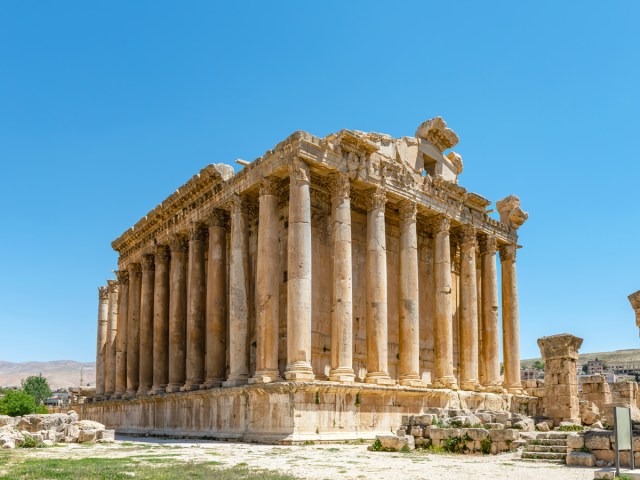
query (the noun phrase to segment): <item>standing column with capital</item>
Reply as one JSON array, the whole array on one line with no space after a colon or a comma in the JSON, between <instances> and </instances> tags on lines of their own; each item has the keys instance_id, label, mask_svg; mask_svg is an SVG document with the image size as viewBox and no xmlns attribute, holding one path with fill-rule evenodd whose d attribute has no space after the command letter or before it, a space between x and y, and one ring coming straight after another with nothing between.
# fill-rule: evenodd
<instances>
[{"instance_id":1,"label":"standing column with capital","mask_svg":"<svg viewBox=\"0 0 640 480\"><path fill-rule=\"evenodd\" d=\"M229 387L243 385L248 382L249 374L248 330L249 326L249 236L247 208L246 200L236 193L230 201L231 219L231 234L229 278L229 328L229 376L222 386Z\"/></svg>"},{"instance_id":2,"label":"standing column with capital","mask_svg":"<svg viewBox=\"0 0 640 480\"><path fill-rule=\"evenodd\" d=\"M276 180L264 178L260 184L257 263L256 312L256 371L248 383L266 383L281 380L278 368L279 282L280 260L279 256L278 207L277 184Z\"/></svg>"},{"instance_id":3,"label":"standing column with capital","mask_svg":"<svg viewBox=\"0 0 640 480\"><path fill-rule=\"evenodd\" d=\"M98 318L97 327L96 371L96 390L95 397L102 400L105 392L105 361L106 345L108 314L109 292L108 286L102 286L98 288L99 298Z\"/></svg>"},{"instance_id":4,"label":"standing column with capital","mask_svg":"<svg viewBox=\"0 0 640 480\"><path fill-rule=\"evenodd\" d=\"M459 309L460 323L460 366L459 381L461 389L477 391L480 387L478 377L478 304L476 270L476 253L477 241L475 228L471 226L465 226L461 228L460 283L460 305Z\"/></svg>"},{"instance_id":5,"label":"standing column with capital","mask_svg":"<svg viewBox=\"0 0 640 480\"><path fill-rule=\"evenodd\" d=\"M385 385L391 385L395 383L390 377L388 371L388 364L387 273L385 218L386 193L383 188L378 188L368 195L367 200L366 264L367 268L366 298L367 296L366 311L367 371L364 382Z\"/></svg>"},{"instance_id":6,"label":"standing column with capital","mask_svg":"<svg viewBox=\"0 0 640 480\"><path fill-rule=\"evenodd\" d=\"M107 329L105 364L105 396L109 398L114 394L115 389L116 347L118 312L119 289L117 281L108 280L109 294Z\"/></svg>"},{"instance_id":7,"label":"standing column with capital","mask_svg":"<svg viewBox=\"0 0 640 480\"><path fill-rule=\"evenodd\" d=\"M189 276L187 322L186 382L183 391L198 390L204 382L205 370L205 266L204 256L206 231L202 223L194 223L190 229L188 278Z\"/></svg>"},{"instance_id":8,"label":"standing column with capital","mask_svg":"<svg viewBox=\"0 0 640 480\"><path fill-rule=\"evenodd\" d=\"M287 380L309 381L315 379L311 364L312 332L312 290L311 214L310 191L310 169L300 158L295 158L289 166L290 180L289 206L288 243L287 327L287 362L285 376Z\"/></svg>"},{"instance_id":9,"label":"standing column with capital","mask_svg":"<svg viewBox=\"0 0 640 480\"><path fill-rule=\"evenodd\" d=\"M520 348L518 302L516 271L516 244L505 244L499 246L502 271L503 349L504 359L504 386L510 393L522 393L520 365Z\"/></svg>"},{"instance_id":10,"label":"standing column with capital","mask_svg":"<svg viewBox=\"0 0 640 480\"><path fill-rule=\"evenodd\" d=\"M497 283L496 249L497 245L495 236L486 234L480 237L480 249L482 273L482 352L484 367L484 373L483 386L490 391L501 392L499 349L499 338L498 315L499 309Z\"/></svg>"},{"instance_id":11,"label":"standing column with capital","mask_svg":"<svg viewBox=\"0 0 640 480\"><path fill-rule=\"evenodd\" d=\"M164 393L168 382L168 376L169 366L168 362L169 340L169 272L170 252L167 245L157 245L155 251L155 269L154 286L153 323L153 384L150 393L155 394Z\"/></svg>"},{"instance_id":12,"label":"standing column with capital","mask_svg":"<svg viewBox=\"0 0 640 480\"><path fill-rule=\"evenodd\" d=\"M188 242L183 234L175 234L170 238L169 243L171 250L170 275L169 314L169 382L165 391L169 393L180 391L185 382L186 338L187 292L187 283L186 274Z\"/></svg>"},{"instance_id":13,"label":"standing column with capital","mask_svg":"<svg viewBox=\"0 0 640 480\"><path fill-rule=\"evenodd\" d=\"M227 247L226 243L227 227L227 216L224 210L214 209L208 221L209 230L208 265L206 295L206 373L205 388L219 387L226 377L226 327L227 283Z\"/></svg>"},{"instance_id":14,"label":"standing column with capital","mask_svg":"<svg viewBox=\"0 0 640 480\"><path fill-rule=\"evenodd\" d=\"M333 245L334 249L333 264L333 298L331 322L331 367L329 381L348 383L355 381L355 375L353 369L353 333L352 310L352 242L351 219L350 182L347 174L337 173L332 176L332 196L331 200L333 227Z\"/></svg>"},{"instance_id":15,"label":"standing column with capital","mask_svg":"<svg viewBox=\"0 0 640 480\"><path fill-rule=\"evenodd\" d=\"M129 302L127 328L127 388L126 395L129 399L135 397L139 384L139 364L140 342L140 317L141 295L141 285L142 269L140 263L133 263L128 266L130 280L129 293Z\"/></svg>"},{"instance_id":16,"label":"standing column with capital","mask_svg":"<svg viewBox=\"0 0 640 480\"><path fill-rule=\"evenodd\" d=\"M409 201L404 201L399 205L400 225L400 252L399 279L400 311L399 328L400 332L399 347L400 384L407 386L423 386L419 373L419 302L417 238L416 223L416 203Z\"/></svg>"},{"instance_id":17,"label":"standing column with capital","mask_svg":"<svg viewBox=\"0 0 640 480\"><path fill-rule=\"evenodd\" d=\"M140 336L139 369L139 378L138 395L147 395L153 384L153 337L154 275L154 256L151 254L144 254L142 261L142 272L141 289L140 312Z\"/></svg>"},{"instance_id":18,"label":"standing column with capital","mask_svg":"<svg viewBox=\"0 0 640 480\"><path fill-rule=\"evenodd\" d=\"M435 378L433 382L433 388L447 388L458 389L457 383L453 373L453 342L452 319L452 288L450 242L450 218L440 214L432 222L434 241L434 263L435 299L434 344L435 366Z\"/></svg>"},{"instance_id":19,"label":"standing column with capital","mask_svg":"<svg viewBox=\"0 0 640 480\"><path fill-rule=\"evenodd\" d=\"M115 386L115 390L112 398L117 399L123 398L126 390L126 369L127 359L126 355L127 351L128 313L129 283L129 272L125 269L116 272L119 284L118 313L116 344Z\"/></svg>"}]
</instances>

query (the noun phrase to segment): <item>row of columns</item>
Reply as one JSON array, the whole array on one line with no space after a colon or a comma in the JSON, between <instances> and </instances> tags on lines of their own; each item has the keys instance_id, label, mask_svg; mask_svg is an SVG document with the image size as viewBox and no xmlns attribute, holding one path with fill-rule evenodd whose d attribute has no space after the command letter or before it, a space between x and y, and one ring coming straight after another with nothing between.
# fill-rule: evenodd
<instances>
[{"instance_id":1,"label":"row of columns","mask_svg":"<svg viewBox=\"0 0 640 480\"><path fill-rule=\"evenodd\" d=\"M267 177L260 183L256 291L256 369L250 378L248 341L250 312L249 223L247 202L238 194L226 205L231 223L227 290L226 211L215 210L208 222L208 233L201 223L192 225L188 236L174 235L167 245L156 245L154 253L144 255L141 263L133 263L118 274L118 282L110 282L106 308L100 303L97 364L98 374L97 395L114 398L282 380L278 368L279 280L279 223L277 182ZM460 357L458 377L462 389L477 390L481 385L489 389L500 389L496 246L495 236L480 235L481 279L476 278L476 251L478 236L473 227L465 226L456 229L460 239ZM297 160L290 165L289 213L287 263L287 361L284 376L286 380L309 381L314 379L311 363L311 207L309 166ZM329 380L353 383L352 255L350 182L346 175L335 173L331 179L331 202L333 229L333 281L331 327L331 366ZM367 195L366 267L367 271L366 300L367 383L390 385L395 383L388 373L388 302L385 218L386 192L379 187ZM399 380L402 385L423 386L419 370L419 301L416 203L406 200L400 203L399 310ZM459 388L454 372L452 315L451 220L440 214L429 221L434 240L435 317L434 322L435 373L432 384L436 387ZM515 245L501 245L505 387L517 392L520 386L517 290L515 272ZM227 375L226 315L227 295L229 310L228 374ZM208 234L208 260L205 264L205 240Z\"/></svg>"}]
</instances>

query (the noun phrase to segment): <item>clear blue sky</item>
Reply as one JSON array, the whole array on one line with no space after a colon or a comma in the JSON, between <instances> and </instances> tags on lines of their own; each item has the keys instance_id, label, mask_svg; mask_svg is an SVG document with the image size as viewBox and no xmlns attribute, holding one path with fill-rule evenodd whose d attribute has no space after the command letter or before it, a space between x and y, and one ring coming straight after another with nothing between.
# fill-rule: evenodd
<instances>
[{"instance_id":1,"label":"clear blue sky","mask_svg":"<svg viewBox=\"0 0 640 480\"><path fill-rule=\"evenodd\" d=\"M419 122L440 114L462 139L457 149L465 162L460 184L494 201L514 192L531 218L522 228L518 264L523 358L539 355L536 338L566 331L585 338L582 352L640 347L637 329L627 295L640 288L638 120L640 109L640 3L631 0L607 2L360 2L164 2L160 1L56 2L0 2L0 288L0 359L12 361L69 359L94 360L98 286L104 283L117 261L109 243L206 164L256 158L292 132L301 129L320 136L345 128L384 132L396 136L413 135Z\"/></svg>"}]
</instances>

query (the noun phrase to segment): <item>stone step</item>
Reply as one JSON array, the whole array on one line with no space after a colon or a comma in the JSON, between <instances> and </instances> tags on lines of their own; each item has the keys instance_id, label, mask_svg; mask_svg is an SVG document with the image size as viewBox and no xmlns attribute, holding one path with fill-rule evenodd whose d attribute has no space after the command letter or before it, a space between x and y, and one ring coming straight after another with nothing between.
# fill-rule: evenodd
<instances>
[{"instance_id":1,"label":"stone step","mask_svg":"<svg viewBox=\"0 0 640 480\"><path fill-rule=\"evenodd\" d=\"M565 459L558 460L548 459L539 459L525 458L521 458L520 461L525 462L536 463L557 464L562 465L566 463Z\"/></svg>"},{"instance_id":2,"label":"stone step","mask_svg":"<svg viewBox=\"0 0 640 480\"><path fill-rule=\"evenodd\" d=\"M564 460L567 455L566 453L546 452L523 452L521 458L524 459L550 460Z\"/></svg>"},{"instance_id":3,"label":"stone step","mask_svg":"<svg viewBox=\"0 0 640 480\"><path fill-rule=\"evenodd\" d=\"M538 439L534 440L527 440L528 444L533 445L537 445L558 446L566 446L567 444L567 440L565 439Z\"/></svg>"},{"instance_id":4,"label":"stone step","mask_svg":"<svg viewBox=\"0 0 640 480\"><path fill-rule=\"evenodd\" d=\"M543 438L552 439L567 439L568 435L572 432L549 432L542 434Z\"/></svg>"},{"instance_id":5,"label":"stone step","mask_svg":"<svg viewBox=\"0 0 640 480\"><path fill-rule=\"evenodd\" d=\"M534 445L528 444L526 448L526 452L542 452L563 453L567 453L567 445L562 446L548 445Z\"/></svg>"}]
</instances>

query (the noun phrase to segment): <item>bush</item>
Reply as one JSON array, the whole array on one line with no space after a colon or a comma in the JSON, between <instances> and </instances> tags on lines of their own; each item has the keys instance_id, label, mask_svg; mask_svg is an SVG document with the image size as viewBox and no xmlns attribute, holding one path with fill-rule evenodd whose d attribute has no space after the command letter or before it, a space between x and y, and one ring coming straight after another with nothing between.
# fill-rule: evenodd
<instances>
[{"instance_id":1,"label":"bush","mask_svg":"<svg viewBox=\"0 0 640 480\"><path fill-rule=\"evenodd\" d=\"M463 453L469 450L466 445L465 438L461 437L453 437L445 440L442 446L445 451L452 453Z\"/></svg>"},{"instance_id":2,"label":"bush","mask_svg":"<svg viewBox=\"0 0 640 480\"><path fill-rule=\"evenodd\" d=\"M40 405L36 407L36 409L35 413L40 414L48 414L49 412L48 408L44 405Z\"/></svg>"},{"instance_id":3,"label":"bush","mask_svg":"<svg viewBox=\"0 0 640 480\"><path fill-rule=\"evenodd\" d=\"M21 390L16 390L14 391L9 391L0 401L0 414L8 415L13 417L25 415L33 413L36 411L36 403L33 397L27 393Z\"/></svg>"},{"instance_id":4,"label":"bush","mask_svg":"<svg viewBox=\"0 0 640 480\"><path fill-rule=\"evenodd\" d=\"M569 432L572 431L581 431L584 429L583 426L579 425L565 425L559 427L559 431Z\"/></svg>"},{"instance_id":5,"label":"bush","mask_svg":"<svg viewBox=\"0 0 640 480\"><path fill-rule=\"evenodd\" d=\"M489 454L491 453L492 441L491 437L487 436L480 441L481 451L484 454Z\"/></svg>"}]
</instances>

